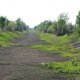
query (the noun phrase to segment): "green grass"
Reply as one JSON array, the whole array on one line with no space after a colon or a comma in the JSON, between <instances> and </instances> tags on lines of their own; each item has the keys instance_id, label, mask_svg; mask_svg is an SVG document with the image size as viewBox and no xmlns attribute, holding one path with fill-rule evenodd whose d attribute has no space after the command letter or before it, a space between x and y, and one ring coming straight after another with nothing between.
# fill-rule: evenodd
<instances>
[{"instance_id":1,"label":"green grass","mask_svg":"<svg viewBox=\"0 0 80 80\"><path fill-rule=\"evenodd\" d=\"M0 35L0 46L2 47L6 47L11 45L14 44L10 42L11 40L17 38L21 36L21 33L19 32L14 32L16 33L12 32L1 32Z\"/></svg>"},{"instance_id":2,"label":"green grass","mask_svg":"<svg viewBox=\"0 0 80 80\"><path fill-rule=\"evenodd\" d=\"M52 63L43 63L41 64L43 68L45 68L49 69L54 70L55 73L66 73L75 74L79 74L80 72L80 62L54 62Z\"/></svg>"},{"instance_id":3,"label":"green grass","mask_svg":"<svg viewBox=\"0 0 80 80\"><path fill-rule=\"evenodd\" d=\"M71 59L70 61L58 62L53 62L49 63L51 62L47 63L41 63L42 67L44 68L53 70L55 73L62 73L75 74L80 74L80 63L79 59L75 58Z\"/></svg>"},{"instance_id":4,"label":"green grass","mask_svg":"<svg viewBox=\"0 0 80 80\"><path fill-rule=\"evenodd\" d=\"M60 53L62 57L68 57L66 58L70 57L68 58L72 57L71 58L76 56L76 57L80 55L80 49L74 48L72 45L73 39L73 35L69 37L67 35L63 36L60 36L58 37L54 35L46 33L37 33L40 37L40 39L45 41L51 44L49 45L35 45L30 47L32 48L41 50L46 51L58 53Z\"/></svg>"},{"instance_id":5,"label":"green grass","mask_svg":"<svg viewBox=\"0 0 80 80\"><path fill-rule=\"evenodd\" d=\"M80 57L79 59L80 55L80 49L73 47L73 43L76 42L80 42L80 40L79 36L72 34L72 35L68 37L67 35L61 36L56 36L52 34L44 33L37 33L40 37L40 39L49 43L51 44L47 45L37 45L31 46L31 48L40 50L44 51L51 52L58 54L62 55L60 56L66 59L67 58L70 60L65 62L60 62L46 63L42 63L41 65L45 68L51 69L54 70L54 71L60 73L58 72L62 73L60 72L65 73L71 73L75 74L80 73ZM76 57L76 61L75 59Z\"/></svg>"}]
</instances>

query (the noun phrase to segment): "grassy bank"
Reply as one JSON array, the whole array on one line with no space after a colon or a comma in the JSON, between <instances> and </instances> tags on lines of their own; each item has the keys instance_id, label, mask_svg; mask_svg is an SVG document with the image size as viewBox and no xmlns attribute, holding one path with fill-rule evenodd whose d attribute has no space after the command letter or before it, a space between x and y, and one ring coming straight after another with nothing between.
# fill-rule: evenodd
<instances>
[{"instance_id":1,"label":"grassy bank","mask_svg":"<svg viewBox=\"0 0 80 80\"><path fill-rule=\"evenodd\" d=\"M60 36L58 37L54 35L46 33L38 33L38 34L40 37L40 39L45 41L51 44L49 45L39 45L31 46L31 48L33 48L46 51L53 52L57 54L61 54L62 58L63 57L71 58L76 57L80 55L80 49L79 48L75 48L73 45L73 40L74 42L73 36L68 37L67 35L63 36Z\"/></svg>"},{"instance_id":2,"label":"grassy bank","mask_svg":"<svg viewBox=\"0 0 80 80\"><path fill-rule=\"evenodd\" d=\"M73 45L74 43L79 42L79 38L77 38L77 35L73 36L75 35L67 36L68 35L62 36L56 36L51 34L45 33L37 33L40 37L40 39L45 41L51 44L47 45L37 45L31 46L31 48L45 51L50 52L52 52L60 55L60 57L67 58L68 61L64 62L59 62L45 63L40 64L45 68L51 69L55 71L55 72L59 72L62 73L60 72L64 73L77 74L79 74L80 72L80 57L79 59L80 53L80 49L79 48L75 48Z\"/></svg>"},{"instance_id":3,"label":"grassy bank","mask_svg":"<svg viewBox=\"0 0 80 80\"><path fill-rule=\"evenodd\" d=\"M21 32L1 32L0 35L0 46L2 47L6 47L12 45L14 43L11 43L11 39L12 40L16 38L18 38L22 35Z\"/></svg>"}]
</instances>

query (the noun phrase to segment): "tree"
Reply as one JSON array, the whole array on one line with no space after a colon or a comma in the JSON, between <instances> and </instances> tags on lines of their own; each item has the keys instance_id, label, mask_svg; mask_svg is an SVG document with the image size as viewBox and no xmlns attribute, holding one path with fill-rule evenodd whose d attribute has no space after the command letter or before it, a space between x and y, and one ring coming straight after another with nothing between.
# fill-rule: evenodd
<instances>
[{"instance_id":1,"label":"tree","mask_svg":"<svg viewBox=\"0 0 80 80\"><path fill-rule=\"evenodd\" d=\"M11 21L7 19L6 18L5 26L5 30L7 30L9 22Z\"/></svg>"},{"instance_id":2,"label":"tree","mask_svg":"<svg viewBox=\"0 0 80 80\"><path fill-rule=\"evenodd\" d=\"M7 27L7 30L10 31L14 32L16 27L16 23L14 21L10 21Z\"/></svg>"},{"instance_id":3,"label":"tree","mask_svg":"<svg viewBox=\"0 0 80 80\"><path fill-rule=\"evenodd\" d=\"M56 34L57 30L57 21L54 21L50 27L48 28L47 32Z\"/></svg>"},{"instance_id":4,"label":"tree","mask_svg":"<svg viewBox=\"0 0 80 80\"><path fill-rule=\"evenodd\" d=\"M77 16L76 17L76 25L78 34L80 35L80 11L79 11Z\"/></svg>"},{"instance_id":5,"label":"tree","mask_svg":"<svg viewBox=\"0 0 80 80\"><path fill-rule=\"evenodd\" d=\"M18 31L22 31L21 23L21 19L19 17L16 21L16 26L17 26L16 30Z\"/></svg>"},{"instance_id":6,"label":"tree","mask_svg":"<svg viewBox=\"0 0 80 80\"><path fill-rule=\"evenodd\" d=\"M22 32L24 30L28 30L29 28L29 26L24 23L19 17L16 21L16 26L17 26L15 30L17 31L21 31Z\"/></svg>"},{"instance_id":7,"label":"tree","mask_svg":"<svg viewBox=\"0 0 80 80\"><path fill-rule=\"evenodd\" d=\"M47 32L48 28L52 25L52 22L47 20L46 20L42 22L37 26L36 25L36 29L40 31Z\"/></svg>"},{"instance_id":8,"label":"tree","mask_svg":"<svg viewBox=\"0 0 80 80\"><path fill-rule=\"evenodd\" d=\"M57 35L65 35L67 31L67 23L69 18L68 18L67 14L63 13L61 13L58 18L57 25Z\"/></svg>"},{"instance_id":9,"label":"tree","mask_svg":"<svg viewBox=\"0 0 80 80\"><path fill-rule=\"evenodd\" d=\"M74 32L75 27L76 26L72 25L72 23L68 23L67 26L67 32L68 36Z\"/></svg>"},{"instance_id":10,"label":"tree","mask_svg":"<svg viewBox=\"0 0 80 80\"><path fill-rule=\"evenodd\" d=\"M68 14L62 13L61 13L56 21L53 22L46 20L43 22L41 22L38 26L37 25L35 29L39 30L40 31L52 33L57 34L55 35L59 36L67 34L67 29L68 31L67 27L68 19L69 19L67 15Z\"/></svg>"},{"instance_id":11,"label":"tree","mask_svg":"<svg viewBox=\"0 0 80 80\"><path fill-rule=\"evenodd\" d=\"M69 18L68 18L67 14L63 13L61 14L60 14L57 20L53 22L51 26L48 28L48 32L56 34L57 36L64 35L67 33L67 23Z\"/></svg>"},{"instance_id":12,"label":"tree","mask_svg":"<svg viewBox=\"0 0 80 80\"><path fill-rule=\"evenodd\" d=\"M6 18L7 17L1 16L0 17L0 27L2 30L3 32L4 30L11 31L19 31L28 30L29 28L28 24L27 26L19 17L16 21L11 21Z\"/></svg>"},{"instance_id":13,"label":"tree","mask_svg":"<svg viewBox=\"0 0 80 80\"><path fill-rule=\"evenodd\" d=\"M6 25L6 19L7 21L6 17L1 16L0 19L0 26L2 29L3 32Z\"/></svg>"},{"instance_id":14,"label":"tree","mask_svg":"<svg viewBox=\"0 0 80 80\"><path fill-rule=\"evenodd\" d=\"M43 32L47 32L49 27L53 24L51 23L53 22L46 20L42 23L44 23Z\"/></svg>"}]
</instances>

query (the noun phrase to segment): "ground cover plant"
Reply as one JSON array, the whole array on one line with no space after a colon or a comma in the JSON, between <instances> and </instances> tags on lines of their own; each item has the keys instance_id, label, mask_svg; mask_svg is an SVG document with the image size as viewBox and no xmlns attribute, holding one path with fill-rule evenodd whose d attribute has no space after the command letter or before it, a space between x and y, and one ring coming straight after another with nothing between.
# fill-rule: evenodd
<instances>
[{"instance_id":1,"label":"ground cover plant","mask_svg":"<svg viewBox=\"0 0 80 80\"><path fill-rule=\"evenodd\" d=\"M37 33L40 37L40 39L49 43L51 44L43 45L37 45L31 46L31 48L40 50L49 52L53 52L53 55L55 53L60 55L62 57L68 60L69 61L57 62L42 63L40 64L44 67L42 68L45 68L53 70L58 73L64 73L75 74L79 74L80 72L80 58L79 60L80 53L80 49L73 46L74 42L74 38L73 40L74 36L73 35L69 36L68 35L60 36L56 36L52 34L46 33ZM77 41L78 43L79 39L79 37L75 42Z\"/></svg>"},{"instance_id":2,"label":"ground cover plant","mask_svg":"<svg viewBox=\"0 0 80 80\"><path fill-rule=\"evenodd\" d=\"M67 35L57 37L57 36L51 34L45 33L38 33L39 37L40 35L41 40L43 40L51 44L47 45L35 45L30 47L34 48L38 48L37 49L51 52L55 52L61 54L61 56L66 57L68 57L79 56L80 50L79 48L75 48L71 42L72 41L71 37L72 39L72 36L68 37Z\"/></svg>"},{"instance_id":3,"label":"ground cover plant","mask_svg":"<svg viewBox=\"0 0 80 80\"><path fill-rule=\"evenodd\" d=\"M18 38L23 34L20 32L1 32L0 35L0 46L2 47L6 47L12 45L14 44L10 42L12 41L10 40L17 38Z\"/></svg>"}]
</instances>

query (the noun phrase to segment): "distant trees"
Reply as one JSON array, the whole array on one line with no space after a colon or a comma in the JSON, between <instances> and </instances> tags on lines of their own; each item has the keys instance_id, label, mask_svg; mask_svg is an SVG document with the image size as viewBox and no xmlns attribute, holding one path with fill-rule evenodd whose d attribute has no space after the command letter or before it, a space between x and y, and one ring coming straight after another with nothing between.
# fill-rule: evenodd
<instances>
[{"instance_id":1,"label":"distant trees","mask_svg":"<svg viewBox=\"0 0 80 80\"><path fill-rule=\"evenodd\" d=\"M34 28L37 29L40 31L47 32L47 29L50 28L48 27L52 25L52 22L47 20L45 20L45 21L40 23L39 25Z\"/></svg>"},{"instance_id":2,"label":"distant trees","mask_svg":"<svg viewBox=\"0 0 80 80\"><path fill-rule=\"evenodd\" d=\"M2 30L3 31L6 26L6 19L7 21L6 17L1 16L0 19L0 27Z\"/></svg>"},{"instance_id":3,"label":"distant trees","mask_svg":"<svg viewBox=\"0 0 80 80\"><path fill-rule=\"evenodd\" d=\"M17 31L21 31L22 32L24 30L28 30L29 28L29 26L24 23L19 17L16 21L16 26L15 30Z\"/></svg>"},{"instance_id":4,"label":"distant trees","mask_svg":"<svg viewBox=\"0 0 80 80\"><path fill-rule=\"evenodd\" d=\"M44 25L43 32L47 32L47 30L52 24L52 22L51 21L47 21L47 20L42 23L44 24L43 27Z\"/></svg>"},{"instance_id":5,"label":"distant trees","mask_svg":"<svg viewBox=\"0 0 80 80\"><path fill-rule=\"evenodd\" d=\"M6 29L6 30L14 32L16 27L16 22L10 21L9 21L8 25Z\"/></svg>"},{"instance_id":6,"label":"distant trees","mask_svg":"<svg viewBox=\"0 0 80 80\"><path fill-rule=\"evenodd\" d=\"M57 27L58 29L57 25L57 21L54 21L50 27L49 25L49 29L48 27L47 31L49 33L57 34Z\"/></svg>"},{"instance_id":7,"label":"distant trees","mask_svg":"<svg viewBox=\"0 0 80 80\"><path fill-rule=\"evenodd\" d=\"M19 17L16 21L11 21L6 18L7 17L1 16L0 17L0 27L2 31L13 31L11 32L17 31L21 31L22 32L24 30L28 30L29 28L28 24L27 26Z\"/></svg>"},{"instance_id":8,"label":"distant trees","mask_svg":"<svg viewBox=\"0 0 80 80\"><path fill-rule=\"evenodd\" d=\"M68 36L74 32L75 31L75 27L76 26L72 25L72 23L68 23L67 26L67 32Z\"/></svg>"},{"instance_id":9,"label":"distant trees","mask_svg":"<svg viewBox=\"0 0 80 80\"><path fill-rule=\"evenodd\" d=\"M67 26L68 18L67 14L63 13L59 15L57 23L57 35L65 35L67 32Z\"/></svg>"},{"instance_id":10,"label":"distant trees","mask_svg":"<svg viewBox=\"0 0 80 80\"><path fill-rule=\"evenodd\" d=\"M47 21L42 22L37 26L34 28L40 31L51 33L58 35L56 36L61 36L67 34L68 34L68 36L73 32L74 28L74 26L70 23L68 22L68 18L69 19L67 14L63 13L62 13L58 16L57 20L53 21L54 22L50 21L46 20Z\"/></svg>"},{"instance_id":11,"label":"distant trees","mask_svg":"<svg viewBox=\"0 0 80 80\"><path fill-rule=\"evenodd\" d=\"M22 24L23 24L20 18L19 17L16 21L16 30L19 31L17 30L22 31L23 29L22 28Z\"/></svg>"},{"instance_id":12,"label":"distant trees","mask_svg":"<svg viewBox=\"0 0 80 80\"><path fill-rule=\"evenodd\" d=\"M80 11L79 11L77 16L76 17L76 25L78 34L80 35Z\"/></svg>"}]
</instances>

